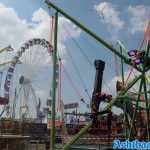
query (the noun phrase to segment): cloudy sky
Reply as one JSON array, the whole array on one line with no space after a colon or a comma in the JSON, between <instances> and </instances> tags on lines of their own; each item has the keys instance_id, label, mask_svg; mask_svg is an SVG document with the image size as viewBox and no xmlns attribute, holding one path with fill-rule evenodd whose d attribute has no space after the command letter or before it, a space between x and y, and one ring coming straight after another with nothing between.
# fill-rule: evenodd
<instances>
[{"instance_id":1,"label":"cloudy sky","mask_svg":"<svg viewBox=\"0 0 150 150\"><path fill-rule=\"evenodd\" d=\"M64 71L62 74L62 98L65 103L79 102L80 100L80 96L84 98L87 103L90 101L87 92L91 95L93 90L95 71L93 63L95 59L101 59L106 62L106 66L104 74L103 90L112 94L115 95L115 82L117 79L118 71L120 74L120 60L115 57L112 53L94 40L91 37L60 15L59 18L59 23L58 48L59 54L62 58L65 69L69 75L69 78ZM138 48L144 36L149 14L150 16L150 1L146 0L133 0L135 1L127 0L122 1L116 0L105 0L107 1L99 0L50 0L63 9L80 22L89 28L116 48L116 42L118 39L122 41L128 50ZM49 10L43 0L0 0L0 24L1 28L0 33L0 46L3 47L10 45L17 51L21 44L30 39L35 38L44 38L49 40L51 28L51 17L54 13L53 9ZM40 64L50 57L48 55L44 57L46 58L38 57L41 61L39 62ZM39 96L43 97L45 89L41 87L39 93L43 93ZM80 108L85 111L86 109L84 105L80 102ZM33 53L33 57L37 58L40 53ZM10 58L11 54L10 56L1 57L1 62L6 57ZM126 74L128 74L127 66L126 68Z\"/></svg>"}]
</instances>

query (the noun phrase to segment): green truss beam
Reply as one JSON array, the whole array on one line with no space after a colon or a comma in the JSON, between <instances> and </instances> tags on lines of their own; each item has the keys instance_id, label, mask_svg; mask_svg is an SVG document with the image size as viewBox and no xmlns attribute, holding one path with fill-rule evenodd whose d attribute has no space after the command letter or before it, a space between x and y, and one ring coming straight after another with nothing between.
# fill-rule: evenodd
<instances>
[{"instance_id":1,"label":"green truss beam","mask_svg":"<svg viewBox=\"0 0 150 150\"><path fill-rule=\"evenodd\" d=\"M129 133L129 139L130 139L132 132L133 127L136 116L136 112L138 108L139 101L140 97L140 94L142 90L143 82L143 78L141 78L141 80L140 84L138 97L136 101L135 109L133 115L132 122L131 123L131 127Z\"/></svg>"}]
</instances>

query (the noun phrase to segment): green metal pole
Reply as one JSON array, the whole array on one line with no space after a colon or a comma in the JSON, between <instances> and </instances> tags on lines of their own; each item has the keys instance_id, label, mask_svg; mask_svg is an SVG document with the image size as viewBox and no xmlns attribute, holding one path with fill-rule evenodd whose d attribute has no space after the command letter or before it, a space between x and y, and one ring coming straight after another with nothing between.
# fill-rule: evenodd
<instances>
[{"instance_id":1,"label":"green metal pole","mask_svg":"<svg viewBox=\"0 0 150 150\"><path fill-rule=\"evenodd\" d=\"M61 14L71 21L80 28L91 36L97 41L104 45L104 46L110 50L125 61L126 63L132 66L137 69L137 70L141 72L141 69L135 66L124 56L120 54L121 53L116 50L118 49L116 49L104 40L101 38L95 33L89 29L79 22L69 15L64 11L60 8L58 7L48 0L45 0L46 4L50 7L54 8L56 10Z\"/></svg>"},{"instance_id":2,"label":"green metal pole","mask_svg":"<svg viewBox=\"0 0 150 150\"><path fill-rule=\"evenodd\" d=\"M118 96L112 99L112 101L104 108L104 112L106 110L109 110L112 106L114 103L118 101L120 96L125 94L137 81L141 78L141 75L139 75L139 76L134 78L130 84L128 85L124 91L120 92Z\"/></svg>"},{"instance_id":3,"label":"green metal pole","mask_svg":"<svg viewBox=\"0 0 150 150\"><path fill-rule=\"evenodd\" d=\"M120 40L117 40L117 44L120 46L118 47L122 47L121 48L124 52L125 50L126 56L128 51L127 49L124 45Z\"/></svg>"},{"instance_id":4,"label":"green metal pole","mask_svg":"<svg viewBox=\"0 0 150 150\"><path fill-rule=\"evenodd\" d=\"M55 150L55 110L56 94L56 71L57 67L56 69L57 63L57 36L58 30L57 32L58 28L58 12L56 12L55 15L55 26L54 41L54 45L53 60L53 74L52 89L52 122L51 131L50 146L50 150Z\"/></svg>"},{"instance_id":5,"label":"green metal pole","mask_svg":"<svg viewBox=\"0 0 150 150\"><path fill-rule=\"evenodd\" d=\"M127 111L127 102L126 100L124 106L125 104L124 108L125 107L124 111L125 111L124 117L125 123L125 136L127 140L128 135L128 131L129 123Z\"/></svg>"},{"instance_id":6,"label":"green metal pole","mask_svg":"<svg viewBox=\"0 0 150 150\"><path fill-rule=\"evenodd\" d=\"M124 84L124 65L123 62L124 64L122 57L121 59L121 71L123 86ZM120 47L120 52L122 56L122 47Z\"/></svg>"},{"instance_id":7,"label":"green metal pole","mask_svg":"<svg viewBox=\"0 0 150 150\"><path fill-rule=\"evenodd\" d=\"M147 117L147 128L148 136L148 140L150 140L150 124L149 111L149 107L147 94L146 91L147 93L146 81L145 74L143 74L144 90L145 94L146 107Z\"/></svg>"},{"instance_id":8,"label":"green metal pole","mask_svg":"<svg viewBox=\"0 0 150 150\"><path fill-rule=\"evenodd\" d=\"M71 145L81 137L92 125L91 121L90 123L80 130L80 132L76 135L64 146L63 150L69 150Z\"/></svg>"},{"instance_id":9,"label":"green metal pole","mask_svg":"<svg viewBox=\"0 0 150 150\"><path fill-rule=\"evenodd\" d=\"M132 120L131 127L129 133L129 139L130 139L132 132L134 122L136 118L136 112L138 107L140 96L141 90L142 92L143 79L142 77L140 84L138 97L136 101L135 109Z\"/></svg>"},{"instance_id":10,"label":"green metal pole","mask_svg":"<svg viewBox=\"0 0 150 150\"><path fill-rule=\"evenodd\" d=\"M127 131L127 127L128 121L126 109L127 105L126 103L127 103L125 99L124 104L124 120L125 124L124 122L125 130L125 136L127 139L127 133L128 135ZM124 80L124 66L123 62L124 64L122 57L121 60L121 72L123 87L125 85ZM122 46L121 45L119 46L121 55L123 55ZM123 44L119 41L118 42L119 44Z\"/></svg>"}]
</instances>

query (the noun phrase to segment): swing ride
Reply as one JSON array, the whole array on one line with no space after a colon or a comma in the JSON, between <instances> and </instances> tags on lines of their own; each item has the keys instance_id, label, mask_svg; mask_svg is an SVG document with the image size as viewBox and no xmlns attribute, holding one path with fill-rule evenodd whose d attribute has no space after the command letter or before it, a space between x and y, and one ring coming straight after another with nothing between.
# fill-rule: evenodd
<instances>
[{"instance_id":1,"label":"swing ride","mask_svg":"<svg viewBox=\"0 0 150 150\"><path fill-rule=\"evenodd\" d=\"M121 41L117 41L117 49L89 29L73 18L61 9L49 1L45 1L49 8L55 10L55 15L52 16L52 30L50 42L44 39L34 38L24 43L16 52L10 61L1 63L3 66L7 64L7 70L5 73L5 78L3 90L4 96L0 96L0 104L2 107L0 115L0 138L1 150L5 147L6 140L9 140L8 135L25 140L42 142L46 144L49 149L53 150L58 149L57 144L61 144L61 149L67 150L78 144L83 145L93 144L111 146L115 138L122 140L128 139L131 140L137 139L146 141L150 141L150 122L149 118L150 80L149 72L150 66L150 56L149 52L150 48L150 19L147 28L146 35L139 48L130 50L126 49ZM66 18L102 45L115 54L120 59L121 65L121 79L118 78L116 82L116 97L113 93L103 92L104 73L107 62L101 59L95 59L94 66L88 57L77 42L73 40L86 60L95 67L95 81L92 96L90 96L87 86L84 81L71 53L69 51L68 53L75 70L84 89L84 92L90 100L90 104L83 98L81 93L72 79L66 67L62 62L61 55L58 49L58 24L59 14ZM78 103L74 105L67 105L77 109L73 112L65 112L65 108L62 99L62 73L63 73L82 103L85 104L90 111L86 113L79 113L77 112ZM122 109L122 116L115 115L112 110L113 106ZM43 98L47 103L44 108L39 92L41 88L45 91ZM6 50L9 51L14 49L10 46L0 50L0 54ZM65 119L69 114L72 118L68 124ZM132 68L128 71L124 70L127 65ZM104 108L99 107L105 103L106 104ZM52 88L51 85L51 75L52 77ZM35 53L40 56L35 57ZM47 81L44 83L43 77ZM37 82L41 79L42 83ZM134 77L131 74L136 73ZM49 76L43 76L47 73ZM16 136L18 135L22 136L21 138ZM83 121L80 117L84 117Z\"/></svg>"}]
</instances>

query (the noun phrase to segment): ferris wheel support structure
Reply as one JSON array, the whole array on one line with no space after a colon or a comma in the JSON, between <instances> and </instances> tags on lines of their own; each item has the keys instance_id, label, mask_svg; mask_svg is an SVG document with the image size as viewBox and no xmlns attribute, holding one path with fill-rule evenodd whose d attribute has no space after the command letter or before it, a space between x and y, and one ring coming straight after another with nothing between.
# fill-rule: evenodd
<instances>
[{"instance_id":1,"label":"ferris wheel support structure","mask_svg":"<svg viewBox=\"0 0 150 150\"><path fill-rule=\"evenodd\" d=\"M4 98L3 98L5 101L5 111L7 111L7 113L10 108L9 105L10 107L10 102L11 84L13 76L15 72L16 65L21 64L23 63L20 60L23 54L24 56L24 53L29 52L26 50L32 50L29 48L32 48L34 46L40 46L44 48L42 49L46 49L47 53L51 56L53 55L53 50L52 46L49 42L44 39L36 38L30 40L25 42L19 49L16 54L9 63L10 63L10 65L6 74L6 78L4 84ZM15 105L15 104L11 107L13 107L12 114L12 115L10 113L9 111L9 116L11 115L11 117L15 117L14 113Z\"/></svg>"},{"instance_id":2,"label":"ferris wheel support structure","mask_svg":"<svg viewBox=\"0 0 150 150\"><path fill-rule=\"evenodd\" d=\"M16 66L16 64L20 63L20 60L19 60L22 56L27 50L28 49L33 46L36 45L40 45L45 48L47 48L48 52L50 55L51 57L53 52L52 46L49 42L44 39L35 38L33 39L32 39L24 43L17 52L17 53L10 62L10 66L7 72L6 79L4 85L4 92L5 98L8 98L9 100L10 92L9 94L10 90L9 92L10 88L11 80L13 76L14 71Z\"/></svg>"}]
</instances>

